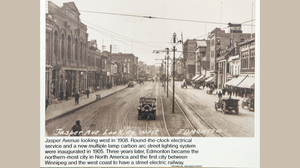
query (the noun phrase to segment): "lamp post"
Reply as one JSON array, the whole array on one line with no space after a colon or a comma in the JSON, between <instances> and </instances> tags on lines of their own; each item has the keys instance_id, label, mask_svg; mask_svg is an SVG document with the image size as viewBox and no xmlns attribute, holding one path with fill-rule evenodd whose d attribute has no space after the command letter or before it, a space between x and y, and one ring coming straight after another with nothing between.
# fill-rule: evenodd
<instances>
[{"instance_id":1,"label":"lamp post","mask_svg":"<svg viewBox=\"0 0 300 168\"><path fill-rule=\"evenodd\" d=\"M175 77L175 62L176 62L175 58L175 54L176 48L175 48L177 44L182 42L180 39L179 42L176 36L176 34L174 31L173 36L171 40L171 44L173 45L173 93L172 108L172 113L174 113L174 108L175 92L175 79L174 81Z\"/></svg>"},{"instance_id":2,"label":"lamp post","mask_svg":"<svg viewBox=\"0 0 300 168\"><path fill-rule=\"evenodd\" d=\"M166 50L167 54L167 70L166 68L167 75L166 79L167 85L167 99L168 97L168 88L169 74L169 48L164 49Z\"/></svg>"}]
</instances>

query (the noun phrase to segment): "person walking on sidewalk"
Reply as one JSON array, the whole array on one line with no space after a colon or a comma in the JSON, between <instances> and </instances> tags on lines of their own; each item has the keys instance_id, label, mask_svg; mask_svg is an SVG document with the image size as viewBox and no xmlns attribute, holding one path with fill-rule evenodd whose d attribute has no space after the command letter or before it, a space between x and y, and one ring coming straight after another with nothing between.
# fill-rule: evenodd
<instances>
[{"instance_id":1,"label":"person walking on sidewalk","mask_svg":"<svg viewBox=\"0 0 300 168\"><path fill-rule=\"evenodd\" d=\"M45 101L46 109L45 109L46 111L49 104L49 101L46 97L46 103Z\"/></svg>"},{"instance_id":2,"label":"person walking on sidewalk","mask_svg":"<svg viewBox=\"0 0 300 168\"><path fill-rule=\"evenodd\" d=\"M66 92L66 96L65 97L66 101L68 101L69 93L68 89Z\"/></svg>"},{"instance_id":3,"label":"person walking on sidewalk","mask_svg":"<svg viewBox=\"0 0 300 168\"><path fill-rule=\"evenodd\" d=\"M89 98L90 91L91 90L87 89L86 94L87 94L87 98Z\"/></svg>"},{"instance_id":4,"label":"person walking on sidewalk","mask_svg":"<svg viewBox=\"0 0 300 168\"><path fill-rule=\"evenodd\" d=\"M79 92L76 92L75 95L75 105L79 105Z\"/></svg>"},{"instance_id":5,"label":"person walking on sidewalk","mask_svg":"<svg viewBox=\"0 0 300 168\"><path fill-rule=\"evenodd\" d=\"M62 89L60 92L60 101L62 101L64 97L64 93Z\"/></svg>"},{"instance_id":6,"label":"person walking on sidewalk","mask_svg":"<svg viewBox=\"0 0 300 168\"><path fill-rule=\"evenodd\" d=\"M221 91L219 91L218 96L219 100L220 99L222 98L222 94Z\"/></svg>"},{"instance_id":7,"label":"person walking on sidewalk","mask_svg":"<svg viewBox=\"0 0 300 168\"><path fill-rule=\"evenodd\" d=\"M230 87L228 91L229 97L230 99L232 94L232 89Z\"/></svg>"},{"instance_id":8,"label":"person walking on sidewalk","mask_svg":"<svg viewBox=\"0 0 300 168\"><path fill-rule=\"evenodd\" d=\"M80 123L80 120L77 120L76 123L72 128L72 131L75 133L71 136L80 136L82 132L80 131L82 131Z\"/></svg>"}]
</instances>

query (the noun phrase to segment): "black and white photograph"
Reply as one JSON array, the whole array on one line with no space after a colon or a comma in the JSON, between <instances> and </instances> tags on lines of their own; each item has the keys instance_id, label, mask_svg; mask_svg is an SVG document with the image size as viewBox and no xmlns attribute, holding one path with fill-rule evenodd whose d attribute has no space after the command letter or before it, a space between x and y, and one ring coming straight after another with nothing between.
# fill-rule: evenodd
<instances>
[{"instance_id":1,"label":"black and white photograph","mask_svg":"<svg viewBox=\"0 0 300 168\"><path fill-rule=\"evenodd\" d=\"M44 2L43 22L41 22L41 35L43 39L43 49L41 56L41 72L43 76L41 83L42 90L41 99L43 108L41 122L44 122L44 137L64 137L69 136L96 137L209 137L219 138L228 137L252 138L257 136L256 132L259 120L259 61L259 26L257 8L259 1L252 0L93 0L48 0Z\"/></svg>"}]
</instances>

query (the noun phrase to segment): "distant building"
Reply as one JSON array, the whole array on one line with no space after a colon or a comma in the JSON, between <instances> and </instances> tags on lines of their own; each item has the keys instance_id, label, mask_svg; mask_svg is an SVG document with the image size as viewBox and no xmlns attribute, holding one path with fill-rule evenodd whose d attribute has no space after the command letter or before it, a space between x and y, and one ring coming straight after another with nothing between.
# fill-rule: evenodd
<instances>
[{"instance_id":1,"label":"distant building","mask_svg":"<svg viewBox=\"0 0 300 168\"><path fill-rule=\"evenodd\" d=\"M196 68L195 69L196 63L196 57L195 53L197 46L197 41L199 41L200 40L192 39L188 39L184 42L183 47L183 48L184 68L184 75L187 80L190 80L195 76L195 72Z\"/></svg>"},{"instance_id":2,"label":"distant building","mask_svg":"<svg viewBox=\"0 0 300 168\"><path fill-rule=\"evenodd\" d=\"M210 40L199 40L201 41L197 41L197 47L195 52L196 54L196 67L195 71L196 75L207 75L209 76L210 54Z\"/></svg>"},{"instance_id":3,"label":"distant building","mask_svg":"<svg viewBox=\"0 0 300 168\"><path fill-rule=\"evenodd\" d=\"M111 62L121 63L123 67L123 73L122 71L123 76L122 78L122 82L125 83L129 80L136 80L137 71L137 59L133 54L129 53L111 53Z\"/></svg>"}]
</instances>

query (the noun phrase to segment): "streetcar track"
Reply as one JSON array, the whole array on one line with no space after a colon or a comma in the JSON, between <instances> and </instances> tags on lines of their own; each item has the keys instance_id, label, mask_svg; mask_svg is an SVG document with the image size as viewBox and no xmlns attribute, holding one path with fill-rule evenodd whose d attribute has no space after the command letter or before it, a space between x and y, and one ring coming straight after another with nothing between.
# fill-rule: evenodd
<instances>
[{"instance_id":1,"label":"streetcar track","mask_svg":"<svg viewBox=\"0 0 300 168\"><path fill-rule=\"evenodd\" d=\"M167 127L165 118L164 113L164 109L163 105L162 96L160 96L161 102L162 112L163 120L165 128L165 129L169 137L171 137L171 136L169 132ZM157 84L158 86L158 83ZM160 87L159 86L159 88L160 88Z\"/></svg>"},{"instance_id":2,"label":"streetcar track","mask_svg":"<svg viewBox=\"0 0 300 168\"><path fill-rule=\"evenodd\" d=\"M216 131L216 130L208 121L203 118L204 117L200 115L189 103L182 98L179 94L175 93L179 98L181 98L182 101L187 104L194 113L198 115L201 120L211 129L212 129L214 133L222 137L223 137L225 136L221 133ZM177 103L176 99L174 99L178 106L180 107L178 101ZM170 88L170 92L173 93L171 90ZM182 111L183 113L183 109L180 108Z\"/></svg>"},{"instance_id":3,"label":"streetcar track","mask_svg":"<svg viewBox=\"0 0 300 168\"><path fill-rule=\"evenodd\" d=\"M175 102L185 117L191 126L196 130L197 130L195 126L191 123L190 119L188 118L186 114L181 107L177 101L176 99ZM201 137L203 137L203 135L201 133L197 132L196 133Z\"/></svg>"},{"instance_id":4,"label":"streetcar track","mask_svg":"<svg viewBox=\"0 0 300 168\"><path fill-rule=\"evenodd\" d=\"M148 114L146 121L146 131L145 129L146 133L146 137L150 136L148 134L149 120L149 116ZM156 101L157 101L157 86L155 83L155 87ZM155 103L157 104L157 102Z\"/></svg>"}]
</instances>

